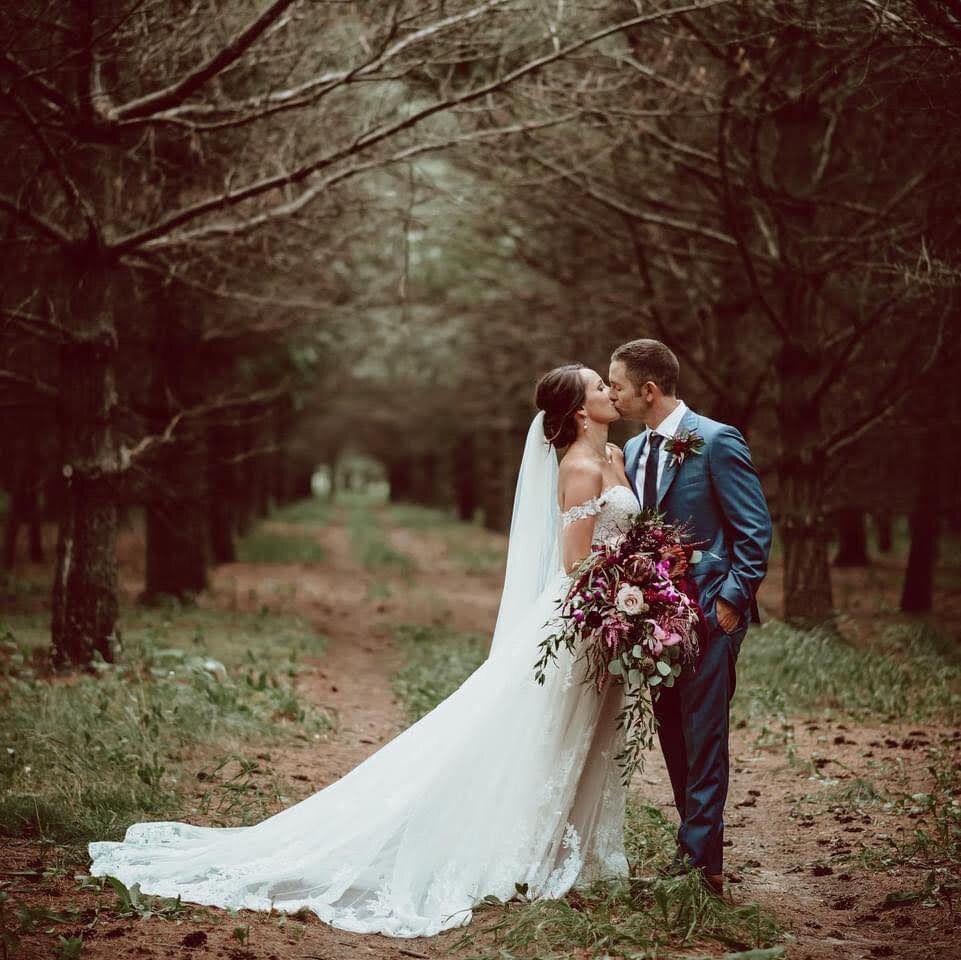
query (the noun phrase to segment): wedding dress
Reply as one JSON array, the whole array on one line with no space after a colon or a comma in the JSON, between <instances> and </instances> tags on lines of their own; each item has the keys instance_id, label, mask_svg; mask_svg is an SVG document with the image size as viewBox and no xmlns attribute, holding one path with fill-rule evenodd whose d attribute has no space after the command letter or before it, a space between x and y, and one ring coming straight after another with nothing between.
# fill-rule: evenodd
<instances>
[{"instance_id":1,"label":"wedding dress","mask_svg":"<svg viewBox=\"0 0 961 960\"><path fill-rule=\"evenodd\" d=\"M639 505L630 489L618 485L560 517L556 501L557 456L546 446L541 415L531 426L515 499L505 587L489 657L450 697L335 783L258 824L236 828L210 828L168 821L131 825L123 842L91 842L91 875L110 875L147 893L227 908L294 912L306 907L332 926L351 931L402 937L428 936L470 922L472 906L487 895L510 900L517 884L526 884L529 897L556 898L595 879L627 875L623 843L624 790L615 757L624 740L614 721L622 706L623 687L611 683L603 694L580 682L580 663L568 654L539 686L533 672L539 645L567 582L558 560L559 527L583 516L596 515L595 542L615 535Z\"/></svg>"}]
</instances>

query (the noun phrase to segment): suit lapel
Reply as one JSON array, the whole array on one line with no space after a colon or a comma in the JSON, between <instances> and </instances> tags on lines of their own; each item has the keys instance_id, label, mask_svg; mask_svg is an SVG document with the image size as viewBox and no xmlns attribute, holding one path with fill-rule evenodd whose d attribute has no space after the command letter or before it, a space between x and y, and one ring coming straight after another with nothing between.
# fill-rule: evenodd
<instances>
[{"instance_id":1,"label":"suit lapel","mask_svg":"<svg viewBox=\"0 0 961 960\"><path fill-rule=\"evenodd\" d=\"M679 466L674 456L665 451L663 455L667 457L658 487L657 504L659 509L663 500L670 488L678 471ZM697 417L689 408L682 418L674 435L684 431L693 430L696 424Z\"/></svg>"},{"instance_id":2,"label":"suit lapel","mask_svg":"<svg viewBox=\"0 0 961 960\"><path fill-rule=\"evenodd\" d=\"M639 494L636 474L640 458L647 443L648 433L645 433L640 436L638 443L634 445L630 456L625 465L625 471L636 496L641 500L641 494Z\"/></svg>"}]
</instances>

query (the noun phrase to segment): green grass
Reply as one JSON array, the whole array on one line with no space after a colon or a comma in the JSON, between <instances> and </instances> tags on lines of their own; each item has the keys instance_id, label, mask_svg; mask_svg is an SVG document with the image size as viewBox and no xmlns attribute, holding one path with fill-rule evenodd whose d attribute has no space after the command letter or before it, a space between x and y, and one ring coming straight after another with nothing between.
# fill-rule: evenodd
<instances>
[{"instance_id":1,"label":"green grass","mask_svg":"<svg viewBox=\"0 0 961 960\"><path fill-rule=\"evenodd\" d=\"M628 806L625 828L625 848L632 867L630 878L596 883L584 891L574 891L561 900L528 900L522 895L506 905L490 897L475 913L475 924L453 949L474 948L470 956L487 960L510 960L514 958L536 958L540 960L568 960L571 956L598 958L671 956L675 950L703 949L707 944L718 944L732 950L769 949L768 957L781 956L781 950L773 947L780 935L775 919L754 905L731 906L710 895L696 875L666 879L658 877L655 870L665 864L673 847L673 828L656 807L631 801Z\"/></svg>"},{"instance_id":2,"label":"green grass","mask_svg":"<svg viewBox=\"0 0 961 960\"><path fill-rule=\"evenodd\" d=\"M738 685L732 708L735 721L766 724L781 718L822 713L843 714L859 720L874 718L913 721L957 717L961 708L961 666L955 653L924 627L893 625L880 630L877 639L864 646L854 647L840 640L835 633L825 630L802 631L774 621L750 632L743 644L737 667Z\"/></svg>"},{"instance_id":3,"label":"green grass","mask_svg":"<svg viewBox=\"0 0 961 960\"><path fill-rule=\"evenodd\" d=\"M449 557L467 574L480 576L501 571L504 565L506 545L497 541L493 542L490 533L475 523L469 523L457 520L445 511L409 504L390 505L388 516L393 525L428 533L440 539Z\"/></svg>"},{"instance_id":4,"label":"green grass","mask_svg":"<svg viewBox=\"0 0 961 960\"><path fill-rule=\"evenodd\" d=\"M310 564L323 562L325 555L323 548L310 533L302 534L272 531L260 527L237 543L237 556L239 561L247 563L275 564L292 563L301 563Z\"/></svg>"},{"instance_id":5,"label":"green grass","mask_svg":"<svg viewBox=\"0 0 961 960\"><path fill-rule=\"evenodd\" d=\"M335 507L330 501L317 498L312 498L299 501L274 510L271 515L271 519L286 523L298 524L310 527L325 527L330 523L335 513Z\"/></svg>"},{"instance_id":6,"label":"green grass","mask_svg":"<svg viewBox=\"0 0 961 960\"><path fill-rule=\"evenodd\" d=\"M413 558L393 548L388 541L387 536L380 522L378 511L367 502L359 501L350 506L347 518L347 526L353 552L358 562L371 573L393 573L409 579L415 572L415 564Z\"/></svg>"},{"instance_id":7,"label":"green grass","mask_svg":"<svg viewBox=\"0 0 961 960\"><path fill-rule=\"evenodd\" d=\"M394 677L393 686L404 705L409 721L414 723L457 689L470 674L486 659L489 642L489 637L471 633L458 633L445 627L413 625L400 625L394 629L394 638L405 657L405 665Z\"/></svg>"},{"instance_id":8,"label":"green grass","mask_svg":"<svg viewBox=\"0 0 961 960\"><path fill-rule=\"evenodd\" d=\"M197 750L226 761L209 780L207 807L214 815L224 807L223 798L241 795L244 802L225 812L233 822L260 811L271 799L255 782L256 763L247 757L250 741L265 742L284 736L313 737L330 727L328 718L303 702L294 684L300 652L318 653L324 642L292 618L268 614L228 614L177 608L129 617L117 664L97 664L97 675L75 675L61 679L45 679L39 669L43 651L36 621L4 626L0 654L0 830L7 836L33 837L60 844L121 837L126 826L136 820L178 817L184 809L186 788Z\"/></svg>"}]
</instances>

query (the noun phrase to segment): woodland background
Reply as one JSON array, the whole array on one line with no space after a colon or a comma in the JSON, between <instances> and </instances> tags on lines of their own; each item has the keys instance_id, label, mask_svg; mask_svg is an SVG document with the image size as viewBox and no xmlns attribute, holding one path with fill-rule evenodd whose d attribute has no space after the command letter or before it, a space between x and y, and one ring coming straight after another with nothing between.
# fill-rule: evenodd
<instances>
[{"instance_id":1,"label":"woodland background","mask_svg":"<svg viewBox=\"0 0 961 960\"><path fill-rule=\"evenodd\" d=\"M127 670L142 627L217 607L244 563L290 561L291 526L316 522L350 538L371 579L357 601L381 603L383 616L415 616L391 607L419 569L427 580L460 540L484 544L461 564L489 582L473 630L488 626L534 380L549 367L575 358L605 373L611 348L641 335L665 339L682 361L681 396L700 412L739 427L749 440L776 523L775 561L761 601L779 629L813 628L848 670L848 645L891 629L921 631L910 655L955 657L961 621L958 563L961 528L961 95L961 5L955 0L696 0L670 3L545 0L28 0L0 8L0 494L6 670L48 684ZM302 545L289 588L348 570L347 552ZM411 529L435 538L418 565L404 559ZM958 717L955 673L939 706L917 716ZM16 683L5 695L10 730L36 706L17 705ZM11 835L62 837L39 815ZM140 757L141 784L157 789L165 774ZM377 517L406 529L384 542ZM330 610L307 618L328 634ZM824 706L816 695L787 711Z\"/></svg>"}]
</instances>

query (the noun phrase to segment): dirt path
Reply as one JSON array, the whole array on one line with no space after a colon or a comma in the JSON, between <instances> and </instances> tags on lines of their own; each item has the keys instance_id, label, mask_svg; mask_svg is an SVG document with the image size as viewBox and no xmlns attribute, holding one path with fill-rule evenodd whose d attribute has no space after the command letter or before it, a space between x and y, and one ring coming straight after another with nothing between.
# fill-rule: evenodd
<instances>
[{"instance_id":1,"label":"dirt path","mask_svg":"<svg viewBox=\"0 0 961 960\"><path fill-rule=\"evenodd\" d=\"M911 814L871 807L869 815L834 797L860 779L909 794L928 789L930 752L939 748L961 758L959 731L937 726L856 726L842 722L798 720L782 735L759 739L757 730L735 730L732 737L732 786L727 813L727 865L734 899L773 911L791 937L787 953L791 959L961 957L961 948L954 947L951 912L914 902L891 908L881 905L890 893L923 887L924 873L910 864L897 870L862 872L841 859L884 836L908 839L916 823ZM290 785L281 807L307 796L345 774L403 728L405 716L391 689L391 677L401 660L391 641L392 624L450 622L456 629L489 632L496 616L500 570L466 572L445 544L429 533L407 529L390 530L391 545L414 559L416 570L411 578L391 577L389 597L372 596L373 577L354 560L344 526L334 524L316 532L327 555L322 565L232 565L218 570L207 601L214 605L280 605L306 617L330 638L325 656L308 660L297 682L304 695L336 716L336 729L326 741L273 744L264 755L263 777ZM175 924L159 919L101 922L93 928L56 928L56 935L84 935L83 957L103 960L132 957L225 957L231 960L311 960L436 958L445 955L459 933L414 942L345 934L308 917L305 921L246 913L234 919L221 911L190 908L189 918ZM90 920L95 896L79 892L71 877L52 877L37 884L36 899L52 909L67 902L87 910L79 919ZM633 788L674 818L668 779L659 755L654 754ZM6 851L7 869L33 869L38 863L36 846L14 846ZM47 958L53 954L31 937L18 956ZM764 642L762 633L746 642Z\"/></svg>"}]
</instances>

